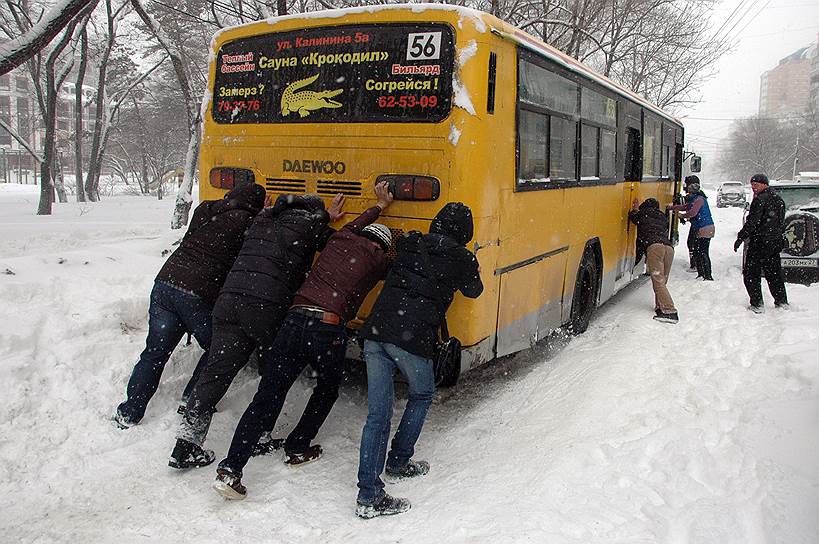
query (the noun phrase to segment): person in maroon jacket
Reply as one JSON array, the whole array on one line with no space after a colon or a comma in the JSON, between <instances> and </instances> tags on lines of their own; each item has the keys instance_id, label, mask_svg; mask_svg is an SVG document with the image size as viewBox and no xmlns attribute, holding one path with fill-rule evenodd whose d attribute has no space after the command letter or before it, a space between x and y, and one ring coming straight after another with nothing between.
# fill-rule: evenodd
<instances>
[{"instance_id":1,"label":"person in maroon jacket","mask_svg":"<svg viewBox=\"0 0 819 544\"><path fill-rule=\"evenodd\" d=\"M293 466L318 459L322 452L321 445L311 443L329 414L337 398L347 341L345 323L354 317L367 294L387 275L388 262L387 252L391 244L391 234L388 228L374 222L393 200L386 183L375 186L377 203L330 237L304 283L299 290L269 352L261 354L260 368L261 380L256 394L238 424L227 456L219 465L214 489L227 499L244 499L247 490L241 482L242 471L253 454L284 446L287 464ZM274 427L288 392L308 363L317 373L317 383L299 422L286 439L259 444L261 436Z\"/></svg>"}]
</instances>

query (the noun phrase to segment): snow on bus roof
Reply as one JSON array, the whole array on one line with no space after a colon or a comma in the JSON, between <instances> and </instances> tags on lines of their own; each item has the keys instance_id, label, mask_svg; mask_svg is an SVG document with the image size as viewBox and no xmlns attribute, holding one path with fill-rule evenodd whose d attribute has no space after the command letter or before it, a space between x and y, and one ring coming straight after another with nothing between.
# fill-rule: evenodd
<instances>
[{"instance_id":1,"label":"snow on bus roof","mask_svg":"<svg viewBox=\"0 0 819 544\"><path fill-rule=\"evenodd\" d=\"M477 29L481 32L486 32L486 27L483 18L488 13L471 8L447 4L417 3L398 3L400 4L376 5L369 5L356 7L332 9L270 17L262 21L255 21L221 29L215 33L214 39L223 33L237 29L252 26L264 21L270 25L285 21L330 18L337 18L352 14L373 13L384 11L409 10L415 13L422 13L430 10L451 11L460 13L462 17L468 17L473 18Z\"/></svg>"},{"instance_id":2,"label":"snow on bus roof","mask_svg":"<svg viewBox=\"0 0 819 544\"><path fill-rule=\"evenodd\" d=\"M486 32L486 19L489 18L500 23L496 26L507 27L511 32L492 27L492 32L502 38L510 40L561 65L569 71L585 77L618 94L623 95L656 114L680 125L681 121L631 90L588 68L575 59L519 29L486 12L467 7L448 4L405 3L401 4L373 5L310 12L271 17L263 21L256 21L221 29L215 34L213 40L214 44L222 33L259 24L265 22L272 25L284 21L331 18L337 18L352 14L373 13L384 11L409 10L416 14L432 10L457 12L463 17L473 18L477 31Z\"/></svg>"}]
</instances>

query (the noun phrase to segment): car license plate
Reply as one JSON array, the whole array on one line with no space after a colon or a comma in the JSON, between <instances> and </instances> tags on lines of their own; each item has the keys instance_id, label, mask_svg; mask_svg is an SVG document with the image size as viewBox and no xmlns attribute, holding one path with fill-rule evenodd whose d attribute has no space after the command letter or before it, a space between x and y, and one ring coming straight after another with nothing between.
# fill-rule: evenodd
<instances>
[{"instance_id":1,"label":"car license plate","mask_svg":"<svg viewBox=\"0 0 819 544\"><path fill-rule=\"evenodd\" d=\"M815 267L819 266L819 259L809 259L787 258L783 258L781 262L782 266L787 267Z\"/></svg>"}]
</instances>

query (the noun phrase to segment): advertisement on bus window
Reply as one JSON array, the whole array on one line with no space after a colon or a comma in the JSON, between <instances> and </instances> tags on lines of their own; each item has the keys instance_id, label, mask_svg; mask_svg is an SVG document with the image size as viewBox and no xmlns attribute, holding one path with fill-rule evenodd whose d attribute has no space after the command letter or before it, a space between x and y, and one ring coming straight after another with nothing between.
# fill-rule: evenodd
<instances>
[{"instance_id":1,"label":"advertisement on bus window","mask_svg":"<svg viewBox=\"0 0 819 544\"><path fill-rule=\"evenodd\" d=\"M214 120L221 124L325 122L435 122L443 120L451 110L454 43L452 29L445 24L393 24L326 27L262 35L234 41L224 45L217 54L212 113Z\"/></svg>"}]
</instances>

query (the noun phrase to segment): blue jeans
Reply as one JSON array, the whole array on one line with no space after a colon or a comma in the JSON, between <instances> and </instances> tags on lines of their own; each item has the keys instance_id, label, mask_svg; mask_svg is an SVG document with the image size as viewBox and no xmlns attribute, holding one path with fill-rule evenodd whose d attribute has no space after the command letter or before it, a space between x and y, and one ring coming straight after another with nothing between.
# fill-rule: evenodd
<instances>
[{"instance_id":1,"label":"blue jeans","mask_svg":"<svg viewBox=\"0 0 819 544\"><path fill-rule=\"evenodd\" d=\"M310 365L318 374L316 385L300 419L285 441L284 448L287 453L304 453L325 421L338 397L347 340L345 325L330 324L294 311L289 311L279 331L272 348L260 354L260 366L261 380L256 394L240 420L231 443L227 458L220 463L220 467L229 469L236 474L241 474L252 454L252 450L264 432L272 430L283 407L288 392L306 365Z\"/></svg>"},{"instance_id":2,"label":"blue jeans","mask_svg":"<svg viewBox=\"0 0 819 544\"><path fill-rule=\"evenodd\" d=\"M167 283L156 281L152 290L150 298L148 335L146 341L146 346L134 368L127 387L127 400L118 406L118 411L135 423L140 421L144 415L148 403L157 390L165 364L185 333L191 333L204 351L183 393L185 398L190 394L207 359L212 334L211 321L212 304L195 295L184 292Z\"/></svg>"},{"instance_id":3,"label":"blue jeans","mask_svg":"<svg viewBox=\"0 0 819 544\"><path fill-rule=\"evenodd\" d=\"M391 471L398 471L407 463L414 453L414 446L420 434L435 391L435 384L433 364L431 360L408 352L392 344L369 341L364 342L364 356L367 367L368 391L368 416L362 433L358 477L358 503L373 504L384 495L384 484L380 476L386 466ZM387 446L391 425L394 397L393 375L396 368L404 375L408 383L408 401L400 423L392 441L388 457Z\"/></svg>"}]
</instances>

